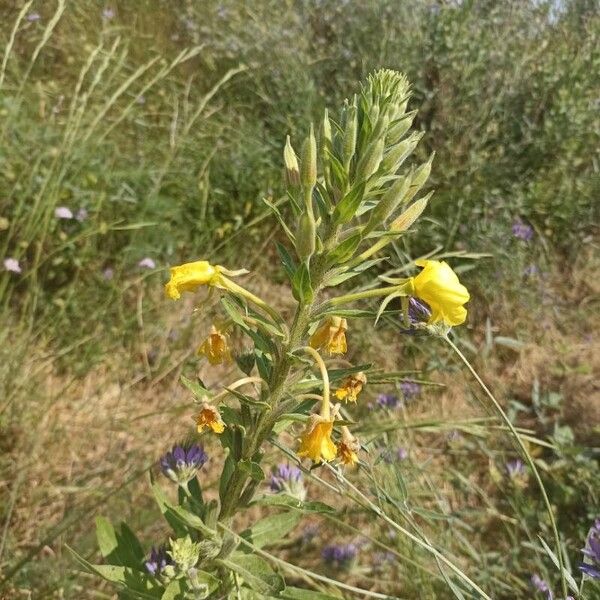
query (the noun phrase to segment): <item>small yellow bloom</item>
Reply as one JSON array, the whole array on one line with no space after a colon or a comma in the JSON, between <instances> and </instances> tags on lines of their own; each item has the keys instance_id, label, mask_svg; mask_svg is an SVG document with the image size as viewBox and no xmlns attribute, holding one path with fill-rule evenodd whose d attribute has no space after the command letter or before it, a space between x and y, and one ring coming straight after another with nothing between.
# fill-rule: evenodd
<instances>
[{"instance_id":1,"label":"small yellow bloom","mask_svg":"<svg viewBox=\"0 0 600 600\"><path fill-rule=\"evenodd\" d=\"M416 264L424 269L413 279L414 295L428 304L432 312L429 323L442 322L449 326L461 325L466 319L467 311L463 305L471 299L467 288L461 284L456 274L446 262L431 260L417 260Z\"/></svg>"},{"instance_id":2,"label":"small yellow bloom","mask_svg":"<svg viewBox=\"0 0 600 600\"><path fill-rule=\"evenodd\" d=\"M333 426L333 419L329 420L319 415L312 415L310 420L301 438L300 446L298 452L298 456L310 458L313 462L318 463L322 461L330 461L335 458L337 449L331 438Z\"/></svg>"},{"instance_id":3,"label":"small yellow bloom","mask_svg":"<svg viewBox=\"0 0 600 600\"><path fill-rule=\"evenodd\" d=\"M347 345L345 333L347 329L347 320L344 318L333 316L327 318L317 329L311 337L309 342L311 347L315 349L319 349L326 348L330 354L344 354L347 350Z\"/></svg>"},{"instance_id":4,"label":"small yellow bloom","mask_svg":"<svg viewBox=\"0 0 600 600\"><path fill-rule=\"evenodd\" d=\"M344 465L349 466L353 466L358 463L358 456L357 454L360 449L360 443L350 432L346 426L342 426L342 439L338 447L337 456Z\"/></svg>"},{"instance_id":5,"label":"small yellow bloom","mask_svg":"<svg viewBox=\"0 0 600 600\"><path fill-rule=\"evenodd\" d=\"M356 402L358 396L362 390L363 386L367 383L366 375L362 372L358 372L357 374L351 375L344 380L339 388L335 392L337 399L349 402Z\"/></svg>"},{"instance_id":6,"label":"small yellow bloom","mask_svg":"<svg viewBox=\"0 0 600 600\"><path fill-rule=\"evenodd\" d=\"M171 276L170 280L165 286L166 295L172 299L176 300L181 297L181 293L186 291L193 292L201 285L205 285L214 286L219 284L221 280L221 269L217 266L213 266L207 261L196 261L191 263L187 263L179 266L171 267L170 272Z\"/></svg>"},{"instance_id":7,"label":"small yellow bloom","mask_svg":"<svg viewBox=\"0 0 600 600\"><path fill-rule=\"evenodd\" d=\"M197 430L200 434L206 427L210 428L213 432L219 434L224 431L225 425L217 408L205 402L202 406L200 413L196 416Z\"/></svg>"},{"instance_id":8,"label":"small yellow bloom","mask_svg":"<svg viewBox=\"0 0 600 600\"><path fill-rule=\"evenodd\" d=\"M210 333L206 340L202 343L198 349L198 354L206 356L210 364L214 365L232 361L230 348L229 348L227 336L221 332L213 325Z\"/></svg>"}]
</instances>

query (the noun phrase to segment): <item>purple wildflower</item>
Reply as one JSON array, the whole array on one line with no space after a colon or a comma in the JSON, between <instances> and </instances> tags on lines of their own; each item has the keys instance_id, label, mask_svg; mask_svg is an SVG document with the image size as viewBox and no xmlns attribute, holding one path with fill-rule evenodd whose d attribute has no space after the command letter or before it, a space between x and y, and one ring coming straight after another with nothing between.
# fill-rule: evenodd
<instances>
[{"instance_id":1,"label":"purple wildflower","mask_svg":"<svg viewBox=\"0 0 600 600\"><path fill-rule=\"evenodd\" d=\"M270 489L273 493L285 493L297 498L302 501L306 498L306 491L304 486L302 473L300 469L285 463L281 463L273 469L269 485Z\"/></svg>"},{"instance_id":2,"label":"purple wildflower","mask_svg":"<svg viewBox=\"0 0 600 600\"><path fill-rule=\"evenodd\" d=\"M379 394L376 400L378 407L384 408L393 409L397 407L399 403L399 399L397 396L390 394L385 394L381 393L383 394Z\"/></svg>"},{"instance_id":3,"label":"purple wildflower","mask_svg":"<svg viewBox=\"0 0 600 600\"><path fill-rule=\"evenodd\" d=\"M150 257L146 257L139 261L138 266L139 267L141 268L154 269L156 268L156 264L154 260Z\"/></svg>"},{"instance_id":4,"label":"purple wildflower","mask_svg":"<svg viewBox=\"0 0 600 600\"><path fill-rule=\"evenodd\" d=\"M109 281L113 279L114 275L114 270L110 267L108 267L104 269L103 274L103 278L107 281Z\"/></svg>"},{"instance_id":5,"label":"purple wildflower","mask_svg":"<svg viewBox=\"0 0 600 600\"><path fill-rule=\"evenodd\" d=\"M517 459L507 462L505 466L508 474L511 479L524 475L525 471L525 466L521 459Z\"/></svg>"},{"instance_id":6,"label":"purple wildflower","mask_svg":"<svg viewBox=\"0 0 600 600\"><path fill-rule=\"evenodd\" d=\"M526 277L532 277L538 274L539 270L536 264L530 264L524 269L523 274Z\"/></svg>"},{"instance_id":7,"label":"purple wildflower","mask_svg":"<svg viewBox=\"0 0 600 600\"><path fill-rule=\"evenodd\" d=\"M428 304L422 300L414 297L410 297L409 300L408 314L410 322L415 324L421 322L427 321L431 316L431 310Z\"/></svg>"},{"instance_id":8,"label":"purple wildflower","mask_svg":"<svg viewBox=\"0 0 600 600\"><path fill-rule=\"evenodd\" d=\"M398 460L402 461L407 459L408 457L408 452L405 448L401 447L396 452Z\"/></svg>"},{"instance_id":9,"label":"purple wildflower","mask_svg":"<svg viewBox=\"0 0 600 600\"><path fill-rule=\"evenodd\" d=\"M18 260L11 257L9 257L4 259L3 263L5 270L11 272L19 274L23 271L22 270Z\"/></svg>"},{"instance_id":10,"label":"purple wildflower","mask_svg":"<svg viewBox=\"0 0 600 600\"><path fill-rule=\"evenodd\" d=\"M64 206L60 206L55 209L54 214L56 218L61 219L69 220L74 218L74 216L72 212L69 208Z\"/></svg>"},{"instance_id":11,"label":"purple wildflower","mask_svg":"<svg viewBox=\"0 0 600 600\"><path fill-rule=\"evenodd\" d=\"M547 594L547 599L552 600L553 595L548 583L544 580L537 574L533 574L531 578L531 582L535 590Z\"/></svg>"},{"instance_id":12,"label":"purple wildflower","mask_svg":"<svg viewBox=\"0 0 600 600\"><path fill-rule=\"evenodd\" d=\"M406 401L413 399L419 395L421 391L421 387L419 383L412 381L404 381L400 383L400 389Z\"/></svg>"},{"instance_id":13,"label":"purple wildflower","mask_svg":"<svg viewBox=\"0 0 600 600\"><path fill-rule=\"evenodd\" d=\"M356 544L350 543L348 544L334 544L324 547L322 551L322 557L325 562L336 568L346 568L350 567L356 558L358 553L358 549Z\"/></svg>"},{"instance_id":14,"label":"purple wildflower","mask_svg":"<svg viewBox=\"0 0 600 600\"><path fill-rule=\"evenodd\" d=\"M595 579L600 579L600 517L595 520L595 522L587 535L586 546L582 550L584 557L584 562L579 565L579 569L590 578Z\"/></svg>"},{"instance_id":15,"label":"purple wildflower","mask_svg":"<svg viewBox=\"0 0 600 600\"><path fill-rule=\"evenodd\" d=\"M152 547L148 560L144 563L147 570L150 574L156 577L162 574L166 566L174 564L172 559L167 552L165 546L161 544L158 548Z\"/></svg>"},{"instance_id":16,"label":"purple wildflower","mask_svg":"<svg viewBox=\"0 0 600 600\"><path fill-rule=\"evenodd\" d=\"M161 467L164 474L175 483L182 485L186 484L195 477L198 471L207 461L208 457L202 446L194 444L187 449L178 445L173 447L172 451L165 454L160 460Z\"/></svg>"},{"instance_id":17,"label":"purple wildflower","mask_svg":"<svg viewBox=\"0 0 600 600\"><path fill-rule=\"evenodd\" d=\"M115 13L113 9L106 7L102 12L102 18L106 20L110 20L114 18L115 14Z\"/></svg>"},{"instance_id":18,"label":"purple wildflower","mask_svg":"<svg viewBox=\"0 0 600 600\"><path fill-rule=\"evenodd\" d=\"M392 464L397 461L402 461L408 459L408 451L404 448L400 447L400 448L394 450L390 448L387 448L381 451L380 458L387 464Z\"/></svg>"},{"instance_id":19,"label":"purple wildflower","mask_svg":"<svg viewBox=\"0 0 600 600\"><path fill-rule=\"evenodd\" d=\"M318 534L320 529L318 524L314 523L310 523L305 526L301 534L301 538L302 544L307 545L311 543Z\"/></svg>"},{"instance_id":20,"label":"purple wildflower","mask_svg":"<svg viewBox=\"0 0 600 600\"><path fill-rule=\"evenodd\" d=\"M88 216L88 212L86 208L82 207L80 207L77 212L75 216L75 219L80 222L82 222L86 220Z\"/></svg>"},{"instance_id":21,"label":"purple wildflower","mask_svg":"<svg viewBox=\"0 0 600 600\"><path fill-rule=\"evenodd\" d=\"M373 556L373 561L374 567L382 567L388 564L396 562L396 557L394 553L389 551L383 552L375 552Z\"/></svg>"},{"instance_id":22,"label":"purple wildflower","mask_svg":"<svg viewBox=\"0 0 600 600\"><path fill-rule=\"evenodd\" d=\"M40 20L41 19L41 15L40 14L36 12L32 12L27 15L26 20L29 22L36 22Z\"/></svg>"},{"instance_id":23,"label":"purple wildflower","mask_svg":"<svg viewBox=\"0 0 600 600\"><path fill-rule=\"evenodd\" d=\"M532 227L518 220L513 224L512 228L512 232L513 236L524 241L529 241L533 238L534 232Z\"/></svg>"}]
</instances>

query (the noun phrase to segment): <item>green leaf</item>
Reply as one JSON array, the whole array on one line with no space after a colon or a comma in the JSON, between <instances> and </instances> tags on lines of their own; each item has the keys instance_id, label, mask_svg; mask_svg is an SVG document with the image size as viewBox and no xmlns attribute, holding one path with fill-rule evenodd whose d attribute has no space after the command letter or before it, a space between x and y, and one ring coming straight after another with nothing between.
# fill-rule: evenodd
<instances>
[{"instance_id":1,"label":"green leaf","mask_svg":"<svg viewBox=\"0 0 600 600\"><path fill-rule=\"evenodd\" d=\"M176 600L181 597L184 590L182 588L182 582L179 580L174 580L169 583L162 596L161 595L161 600Z\"/></svg>"},{"instance_id":2,"label":"green leaf","mask_svg":"<svg viewBox=\"0 0 600 600\"><path fill-rule=\"evenodd\" d=\"M281 591L286 587L283 578L273 570L269 564L263 559L255 555L235 552L226 559L222 559L220 562L241 576L247 585L256 591L262 594L275 594Z\"/></svg>"},{"instance_id":3,"label":"green leaf","mask_svg":"<svg viewBox=\"0 0 600 600\"><path fill-rule=\"evenodd\" d=\"M287 512L280 513L268 516L254 524L253 526L242 532L241 536L255 546L259 548L275 544L282 540L297 524L301 517L301 513L297 512L293 513Z\"/></svg>"},{"instance_id":4,"label":"green leaf","mask_svg":"<svg viewBox=\"0 0 600 600\"><path fill-rule=\"evenodd\" d=\"M67 551L69 551L77 563L86 571L114 584L127 588L127 598L134 598L142 600L155 600L161 597L162 593L162 586L158 587L155 581L142 572L127 567L114 565L94 565L90 563L73 549L66 544Z\"/></svg>"},{"instance_id":5,"label":"green leaf","mask_svg":"<svg viewBox=\"0 0 600 600\"><path fill-rule=\"evenodd\" d=\"M209 391L205 388L198 382L192 381L184 376L181 376L180 379L181 383L189 390L190 390L195 397L201 400L210 395Z\"/></svg>"},{"instance_id":6,"label":"green leaf","mask_svg":"<svg viewBox=\"0 0 600 600\"><path fill-rule=\"evenodd\" d=\"M105 518L99 515L96 519L96 536L98 545L101 553L104 558L108 558L111 554L117 550L118 544L115 531L111 523Z\"/></svg>"},{"instance_id":7,"label":"green leaf","mask_svg":"<svg viewBox=\"0 0 600 600\"><path fill-rule=\"evenodd\" d=\"M353 186L337 205L333 214L333 221L337 224L343 224L349 222L355 215L364 197L365 186L365 182L360 183L360 184Z\"/></svg>"},{"instance_id":8,"label":"green leaf","mask_svg":"<svg viewBox=\"0 0 600 600\"><path fill-rule=\"evenodd\" d=\"M351 259L354 255L362 239L361 233L356 233L345 240L340 244L329 254L328 259L329 263L333 265L341 264Z\"/></svg>"},{"instance_id":9,"label":"green leaf","mask_svg":"<svg viewBox=\"0 0 600 600\"><path fill-rule=\"evenodd\" d=\"M276 246L277 250L281 259L282 264L290 280L292 279L297 267L292 257L285 246L284 246L277 241Z\"/></svg>"},{"instance_id":10,"label":"green leaf","mask_svg":"<svg viewBox=\"0 0 600 600\"><path fill-rule=\"evenodd\" d=\"M556 567L560 570L560 563L558 558L545 541L541 536L538 536L543 547L545 551L548 555ZM566 581L569 587L573 592L578 593L578 587L576 582L571 574L566 568L563 568L563 573Z\"/></svg>"},{"instance_id":11,"label":"green leaf","mask_svg":"<svg viewBox=\"0 0 600 600\"><path fill-rule=\"evenodd\" d=\"M304 304L312 302L314 297L314 293L311 284L310 273L306 262L302 262L297 268L292 280L292 290L294 297L299 303Z\"/></svg>"},{"instance_id":12,"label":"green leaf","mask_svg":"<svg viewBox=\"0 0 600 600\"><path fill-rule=\"evenodd\" d=\"M260 465L254 462L247 460L241 460L238 464L239 469L249 475L253 480L258 481L262 481L265 479L265 475Z\"/></svg>"},{"instance_id":13,"label":"green leaf","mask_svg":"<svg viewBox=\"0 0 600 600\"><path fill-rule=\"evenodd\" d=\"M214 540L217 536L216 532L206 526L200 517L180 506L173 505L169 502L161 488L157 484L153 484L152 489L162 514L174 529L178 536L183 536L189 533L189 529L200 532L206 537Z\"/></svg>"},{"instance_id":14,"label":"green leaf","mask_svg":"<svg viewBox=\"0 0 600 600\"><path fill-rule=\"evenodd\" d=\"M222 503L226 493L227 493L228 487L229 482L235 470L235 462L232 456L228 455L226 458L223 465L223 469L220 480L219 485L219 497Z\"/></svg>"},{"instance_id":15,"label":"green leaf","mask_svg":"<svg viewBox=\"0 0 600 600\"><path fill-rule=\"evenodd\" d=\"M242 403L252 406L270 409L270 405L266 402L253 398L242 393L234 389L226 387L225 389Z\"/></svg>"}]
</instances>

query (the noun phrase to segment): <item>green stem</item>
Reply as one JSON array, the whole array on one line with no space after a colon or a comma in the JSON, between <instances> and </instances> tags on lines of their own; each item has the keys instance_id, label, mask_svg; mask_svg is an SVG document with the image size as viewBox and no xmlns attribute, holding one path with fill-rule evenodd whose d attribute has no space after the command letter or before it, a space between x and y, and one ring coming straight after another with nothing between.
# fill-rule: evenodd
<instances>
[{"instance_id":1,"label":"green stem","mask_svg":"<svg viewBox=\"0 0 600 600\"><path fill-rule=\"evenodd\" d=\"M564 573L564 564L560 536L557 527L552 507L545 488L536 466L523 441L520 435L492 393L464 355L446 334L443 338L456 354L467 368L490 400L498 413L509 429L532 472L540 490L550 521L556 548L556 553L559 563L562 591L565 598L568 594L568 590L566 580Z\"/></svg>"},{"instance_id":2,"label":"green stem","mask_svg":"<svg viewBox=\"0 0 600 600\"><path fill-rule=\"evenodd\" d=\"M396 285L387 287L368 290L340 296L331 299L324 303L324 306L329 305L335 306L363 299L381 296L385 296L399 291L402 286Z\"/></svg>"},{"instance_id":3,"label":"green stem","mask_svg":"<svg viewBox=\"0 0 600 600\"><path fill-rule=\"evenodd\" d=\"M300 349L309 354L314 359L320 370L323 383L323 393L321 405L321 416L329 420L331 415L330 404L330 388L328 372L325 364L321 356L316 350L309 346L305 346Z\"/></svg>"}]
</instances>

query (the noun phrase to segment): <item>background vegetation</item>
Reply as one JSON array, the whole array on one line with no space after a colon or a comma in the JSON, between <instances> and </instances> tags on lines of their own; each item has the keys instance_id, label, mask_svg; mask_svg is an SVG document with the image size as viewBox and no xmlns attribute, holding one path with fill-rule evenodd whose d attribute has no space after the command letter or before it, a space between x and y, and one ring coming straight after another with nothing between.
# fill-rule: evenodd
<instances>
[{"instance_id":1,"label":"background vegetation","mask_svg":"<svg viewBox=\"0 0 600 600\"><path fill-rule=\"evenodd\" d=\"M80 576L63 548L66 541L88 556L94 554L93 517L100 505L108 516L130 513L150 543L158 534L143 475L165 449L189 431L176 411L189 400L176 384L181 372L216 379L192 353L208 323L190 310L167 308L161 292L165 266L201 256L255 272L251 283L260 290L276 265L272 225L262 198L284 202L281 155L286 133L298 140L323 106L337 107L370 71L382 66L404 71L413 85L412 107L419 110L415 126L425 132L415 160L436 152L430 186L436 190L423 224L393 250L412 257L439 247L450 253L466 250L488 255L479 261L453 261L475 296L461 342L496 388L515 419L545 443L534 445L557 509L569 559L575 564L590 521L599 513L598 476L600 405L597 377L600 348L592 333L598 321L600 15L595 1L420 2L315 0L276 2L131 0L108 3L55 1L0 4L0 259L16 258L22 272L0 271L0 568L14 597L110 597L97 582ZM403 496L439 546L470 567L482 587L497 590L498 598L531 598L530 575L537 573L554 583L536 533L547 529L534 487L507 484L504 463L513 456L491 426L474 420L483 414L443 348L397 337L389 326L376 339L363 337L356 323L351 358L415 370L434 383L393 416L406 424L390 443L410 448L409 461L393 465ZM366 545L348 574L387 592L399 580L405 598L450 598L445 586L405 564L374 565L375 547ZM314 567L320 563L327 523L307 546L302 532L287 551ZM397 546L414 561L429 560L401 539ZM528 241L512 234L514 223L532 227ZM262 291L284 306L287 300L272 286ZM58 207L67 207L77 219L56 218ZM394 390L373 386L370 398Z\"/></svg>"}]
</instances>

